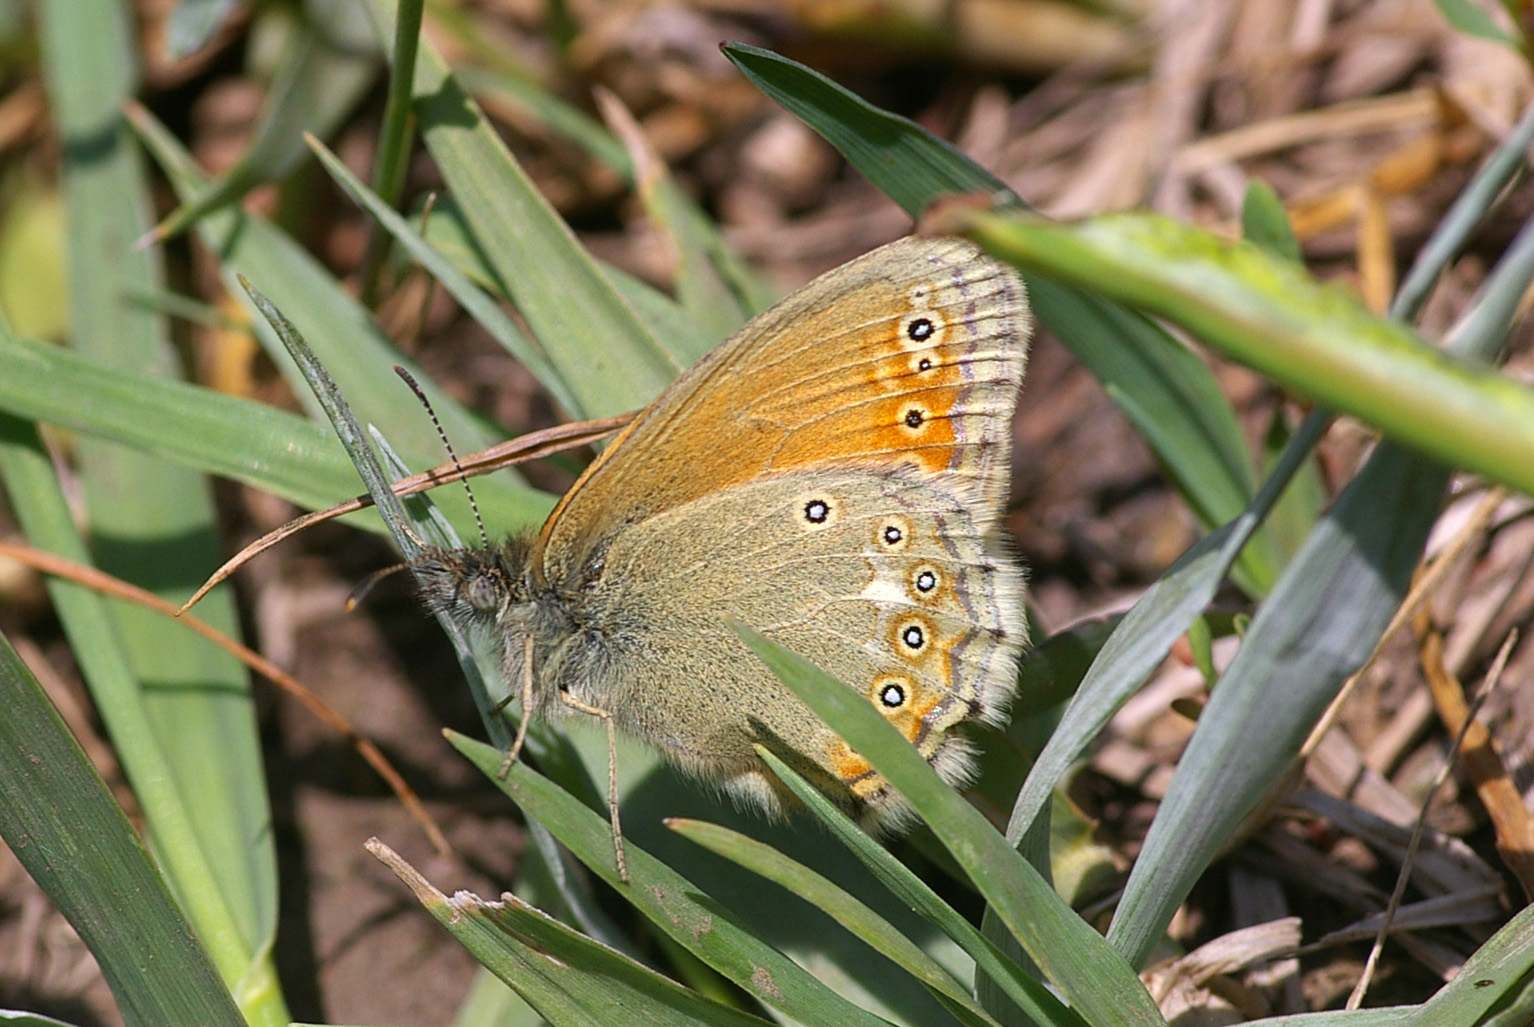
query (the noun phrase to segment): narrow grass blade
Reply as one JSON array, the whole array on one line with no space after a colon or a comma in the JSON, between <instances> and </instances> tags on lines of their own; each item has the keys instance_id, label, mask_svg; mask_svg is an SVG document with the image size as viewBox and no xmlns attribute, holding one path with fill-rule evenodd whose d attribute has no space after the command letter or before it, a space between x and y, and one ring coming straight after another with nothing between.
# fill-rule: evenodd
<instances>
[{"instance_id":1,"label":"narrow grass blade","mask_svg":"<svg viewBox=\"0 0 1534 1027\"><path fill-rule=\"evenodd\" d=\"M277 922L276 870L265 785L248 678L237 661L203 640L168 630L159 615L126 602L97 603L127 659L131 680L88 681L92 689L114 687L120 714L111 736L142 795L156 854L170 870L170 878L241 1007L254 1023L287 1021L268 954ZM38 6L43 62L60 148L68 231L70 342L76 352L120 372L177 378L181 363L162 318L131 303L130 298L162 287L158 254L131 247L149 229L150 192L139 153L121 111L133 91L135 37L126 9L112 0L51 0ZM220 563L220 543L209 484L194 472L99 440L82 439L75 452L96 566L177 603ZM227 591L204 603L203 618L226 634L238 635L240 623ZM99 632L100 623L70 625L70 631Z\"/></svg>"},{"instance_id":2,"label":"narrow grass blade","mask_svg":"<svg viewBox=\"0 0 1534 1027\"><path fill-rule=\"evenodd\" d=\"M310 145L321 164L339 186L444 286L473 318L548 388L556 401L572 410L577 400L542 348L529 339L496 304L470 281L468 276L436 250L409 226L408 222L350 172L340 160L317 140L311 138Z\"/></svg>"},{"instance_id":3,"label":"narrow grass blade","mask_svg":"<svg viewBox=\"0 0 1534 1027\"><path fill-rule=\"evenodd\" d=\"M996 1023L945 969L876 912L820 874L788 858L771 847L730 829L699 821L677 819L667 825L689 839L778 884L826 912L863 941L917 979L952 1010L959 1021L977 1026Z\"/></svg>"},{"instance_id":4,"label":"narrow grass blade","mask_svg":"<svg viewBox=\"0 0 1534 1027\"><path fill-rule=\"evenodd\" d=\"M454 69L454 73L464 88L474 95L492 94L494 105L517 107L517 115L524 115L577 146L589 157L629 182L633 181L633 168L628 154L621 143L599 121L577 106L564 100L540 84L511 71L470 65Z\"/></svg>"},{"instance_id":5,"label":"narrow grass blade","mask_svg":"<svg viewBox=\"0 0 1534 1027\"><path fill-rule=\"evenodd\" d=\"M1061 1027L1085 1027L1080 1015L1065 1006L1040 982L1022 971L923 881L862 830L782 760L760 746L758 752L773 771L887 890L958 944L974 959L977 969L995 981L1013 1005L1037 1024Z\"/></svg>"},{"instance_id":6,"label":"narrow grass blade","mask_svg":"<svg viewBox=\"0 0 1534 1027\"><path fill-rule=\"evenodd\" d=\"M449 436L463 449L478 449L500 440L501 433L457 403L391 343L368 313L311 255L269 223L234 209L220 209L199 220L198 231L205 244L220 256L221 273L227 288L242 298L245 294L236 279L243 274L312 339L313 348L335 379L346 384L348 398L363 420L386 431L413 463L428 467L440 461L440 443L431 425L392 370L396 364L408 368L424 388ZM196 191L206 180L174 137L142 110L136 110L133 125L168 178L183 196ZM313 414L321 413L290 356L262 319L255 319L255 329L269 355Z\"/></svg>"},{"instance_id":7,"label":"narrow grass blade","mask_svg":"<svg viewBox=\"0 0 1534 1027\"><path fill-rule=\"evenodd\" d=\"M1534 906L1525 906L1490 939L1478 947L1454 978L1403 1022L1413 1027L1437 1027L1441 1025L1479 1023L1498 1006L1521 996L1528 986L1528 978L1534 970Z\"/></svg>"},{"instance_id":8,"label":"narrow grass blade","mask_svg":"<svg viewBox=\"0 0 1534 1027\"><path fill-rule=\"evenodd\" d=\"M632 843L626 847L631 879L627 886L619 881L614 865L611 827L605 818L519 762L502 781L498 775L504 757L494 749L452 733L448 740L502 788L530 817L539 821L590 869L608 883L664 933L747 992L788 1017L807 1024L836 1024L851 1027L881 1027L885 1022L839 996L785 956L756 939L730 913L709 900L703 888L681 876Z\"/></svg>"},{"instance_id":9,"label":"narrow grass blade","mask_svg":"<svg viewBox=\"0 0 1534 1027\"><path fill-rule=\"evenodd\" d=\"M541 1027L548 1022L515 992L482 966L477 972L467 995L456 1011L451 1027Z\"/></svg>"},{"instance_id":10,"label":"narrow grass blade","mask_svg":"<svg viewBox=\"0 0 1534 1027\"><path fill-rule=\"evenodd\" d=\"M608 123L624 142L635 170L635 188L650 224L659 232L675 262L675 290L678 302L711 347L739 327L750 312L717 266L709 247L719 243L718 235L674 181L668 168L650 145L638 123L615 95L599 90L598 101ZM690 355L694 360L705 351Z\"/></svg>"},{"instance_id":11,"label":"narrow grass blade","mask_svg":"<svg viewBox=\"0 0 1534 1027\"><path fill-rule=\"evenodd\" d=\"M821 134L901 208L915 218L940 196L956 193L985 192L1004 202L1015 199L1005 183L979 166L955 147L910 120L875 107L818 72L765 49L733 41L722 46L724 54L765 94Z\"/></svg>"},{"instance_id":12,"label":"narrow grass blade","mask_svg":"<svg viewBox=\"0 0 1534 1027\"><path fill-rule=\"evenodd\" d=\"M415 80L415 107L422 135L477 238L487 260L577 399L579 416L608 416L647 404L687 363L669 348L610 285L567 226L535 187L433 48L424 44L418 55ZM368 7L380 32L387 35L393 23L392 2L373 0Z\"/></svg>"},{"instance_id":13,"label":"narrow grass blade","mask_svg":"<svg viewBox=\"0 0 1534 1027\"><path fill-rule=\"evenodd\" d=\"M156 841L161 868L231 989L251 972L252 951L239 912L231 903L239 896L223 888L182 792L170 755L156 741L149 709L106 599L81 586L61 581L49 582L49 592L83 674ZM91 562L52 464L32 424L0 416L0 471L22 529L32 544L85 565ZM175 630L158 621L155 638L167 639Z\"/></svg>"},{"instance_id":14,"label":"narrow grass blade","mask_svg":"<svg viewBox=\"0 0 1534 1027\"><path fill-rule=\"evenodd\" d=\"M1293 232L1283 205L1276 192L1264 182L1253 180L1244 195L1241 219L1243 238L1271 253L1274 257L1297 265L1301 263L1303 254L1300 244Z\"/></svg>"},{"instance_id":15,"label":"narrow grass blade","mask_svg":"<svg viewBox=\"0 0 1534 1027\"><path fill-rule=\"evenodd\" d=\"M1323 432L1328 419L1313 416L1293 439L1251 506L1234 520L1198 542L1173 564L1123 617L1097 655L1060 722L1033 767L1015 803L1007 833L1008 840L1019 845L1047 808L1052 790L1113 715L1163 661L1171 648L1208 606L1239 554ZM1030 857L1043 854L1041 845L1030 847Z\"/></svg>"},{"instance_id":16,"label":"narrow grass blade","mask_svg":"<svg viewBox=\"0 0 1534 1027\"><path fill-rule=\"evenodd\" d=\"M1129 967L1094 930L1069 909L1038 872L1019 857L1002 836L954 790L941 781L915 749L860 694L824 673L794 652L746 628L736 628L744 640L788 688L882 773L920 814L1056 988L1082 1017L1097 1027L1164 1024L1153 1001Z\"/></svg>"},{"instance_id":17,"label":"narrow grass blade","mask_svg":"<svg viewBox=\"0 0 1534 1027\"><path fill-rule=\"evenodd\" d=\"M91 949L129 1027L159 1027L166 1024L200 1024L239 1027L247 1023L122 812L43 692L4 637L0 637L0 766L0 835Z\"/></svg>"},{"instance_id":18,"label":"narrow grass blade","mask_svg":"<svg viewBox=\"0 0 1534 1027\"><path fill-rule=\"evenodd\" d=\"M172 11L167 21L165 35L165 54L173 61L178 61L203 48L220 28L236 5L237 0L182 0Z\"/></svg>"},{"instance_id":19,"label":"narrow grass blade","mask_svg":"<svg viewBox=\"0 0 1534 1027\"><path fill-rule=\"evenodd\" d=\"M765 1027L767 1021L707 999L631 959L575 931L508 893L498 902L488 902L463 891L449 898L431 886L422 876L375 840L369 846L413 891L422 904L472 955L557 1027L612 1027L616 1023L641 1023L658 1027L704 1025L723 1027Z\"/></svg>"},{"instance_id":20,"label":"narrow grass blade","mask_svg":"<svg viewBox=\"0 0 1534 1027\"><path fill-rule=\"evenodd\" d=\"M1266 1027L1398 1027L1407 1022L1415 1007L1392 1007L1378 1009L1338 1010L1270 1017L1257 1022Z\"/></svg>"},{"instance_id":21,"label":"narrow grass blade","mask_svg":"<svg viewBox=\"0 0 1534 1027\"><path fill-rule=\"evenodd\" d=\"M386 105L373 168L374 191L381 199L381 205L392 211L400 203L414 135L411 105L415 64L420 42L424 0L402 0L398 7L392 46ZM369 307L375 306L379 275L387 249L387 238L376 224L371 227L363 272L363 299ZM305 134L313 149L316 137ZM353 9L348 11L361 17L361 12Z\"/></svg>"},{"instance_id":22,"label":"narrow grass blade","mask_svg":"<svg viewBox=\"0 0 1534 1027\"><path fill-rule=\"evenodd\" d=\"M58 347L12 336L0 330L0 410L130 447L189 468L248 484L310 509L322 508L357 492L357 474L332 433L302 417L269 406L178 381L146 378L121 372ZM537 523L552 509L553 497L495 476L476 483L476 497L493 523ZM376 516L362 512L352 521L378 530Z\"/></svg>"},{"instance_id":23,"label":"narrow grass blade","mask_svg":"<svg viewBox=\"0 0 1534 1027\"><path fill-rule=\"evenodd\" d=\"M677 354L705 351L712 341L697 329L674 300L649 284L609 264L598 264L611 285L652 328L655 333L666 339ZM429 219L422 229L426 241L465 275L489 293L510 302L498 277L488 263L462 212L451 196L443 195L433 205ZM529 341L555 377L559 374L548 361L548 353L534 340ZM494 332L495 322L490 322L490 329Z\"/></svg>"},{"instance_id":24,"label":"narrow grass blade","mask_svg":"<svg viewBox=\"0 0 1534 1027\"><path fill-rule=\"evenodd\" d=\"M320 4L306 9L289 27L291 37L283 47L281 62L264 100L248 147L229 171L182 202L155 230L161 240L180 233L211 211L235 202L254 187L286 176L305 155L304 133L327 137L358 104L377 76L379 64L370 44L366 22L350 4Z\"/></svg>"},{"instance_id":25,"label":"narrow grass blade","mask_svg":"<svg viewBox=\"0 0 1534 1027\"><path fill-rule=\"evenodd\" d=\"M1240 822L1282 776L1346 677L1363 665L1402 598L1440 504L1449 473L1389 443L1382 444L1310 536L1256 616L1236 656L1211 695L1142 848L1108 937L1136 965L1142 962L1194 882Z\"/></svg>"},{"instance_id":26,"label":"narrow grass blade","mask_svg":"<svg viewBox=\"0 0 1534 1027\"><path fill-rule=\"evenodd\" d=\"M1390 312L1399 320L1408 321L1415 317L1442 271L1503 197L1509 184L1526 171L1528 149L1534 142L1534 105L1531 105L1443 216L1418 254L1397 293Z\"/></svg>"}]
</instances>

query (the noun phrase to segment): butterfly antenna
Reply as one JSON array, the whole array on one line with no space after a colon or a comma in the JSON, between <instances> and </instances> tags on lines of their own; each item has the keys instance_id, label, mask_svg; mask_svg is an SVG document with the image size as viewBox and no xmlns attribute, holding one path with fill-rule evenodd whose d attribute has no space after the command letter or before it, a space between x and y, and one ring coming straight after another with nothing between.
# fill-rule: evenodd
<instances>
[{"instance_id":1,"label":"butterfly antenna","mask_svg":"<svg viewBox=\"0 0 1534 1027\"><path fill-rule=\"evenodd\" d=\"M477 502L467 479L467 475L433 406L421 387L409 372L401 366L396 365L393 370L411 389L425 409L452 463L464 486L483 547L489 547L488 535Z\"/></svg>"},{"instance_id":2,"label":"butterfly antenna","mask_svg":"<svg viewBox=\"0 0 1534 1027\"><path fill-rule=\"evenodd\" d=\"M345 610L350 612L356 609L379 582L401 571L411 569L411 564L407 562L402 562L372 572L357 585L348 596L345 602Z\"/></svg>"}]
</instances>

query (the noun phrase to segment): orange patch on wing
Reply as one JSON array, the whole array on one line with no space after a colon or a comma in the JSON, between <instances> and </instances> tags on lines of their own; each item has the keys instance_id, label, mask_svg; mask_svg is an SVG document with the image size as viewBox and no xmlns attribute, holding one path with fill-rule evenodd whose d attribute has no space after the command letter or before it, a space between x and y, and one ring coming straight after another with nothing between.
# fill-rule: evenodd
<instances>
[{"instance_id":1,"label":"orange patch on wing","mask_svg":"<svg viewBox=\"0 0 1534 1027\"><path fill-rule=\"evenodd\" d=\"M852 750L843 740L837 739L832 745L828 755L831 768L838 777L856 792L858 782L874 773L872 765L864 758Z\"/></svg>"}]
</instances>

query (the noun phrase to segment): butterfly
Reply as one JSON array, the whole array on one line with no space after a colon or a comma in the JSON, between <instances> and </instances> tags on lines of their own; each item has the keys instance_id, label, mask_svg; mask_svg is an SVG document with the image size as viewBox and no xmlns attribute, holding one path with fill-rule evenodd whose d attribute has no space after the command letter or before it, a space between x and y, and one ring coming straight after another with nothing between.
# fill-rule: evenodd
<instances>
[{"instance_id":1,"label":"butterfly","mask_svg":"<svg viewBox=\"0 0 1534 1027\"><path fill-rule=\"evenodd\" d=\"M951 784L965 783L974 761L959 724L1004 720L1025 641L1024 575L999 524L1010 486L1011 418L1022 383L1031 324L1024 283L1015 270L957 239L907 238L879 248L810 282L741 328L675 381L591 463L538 531L489 546L430 550L413 565L429 606L494 639L509 681L521 681L525 718L587 713L653 746L681 768L772 814L793 802L754 749L764 744L870 828L896 827L909 809L887 780L805 707L742 642L729 623L738 620L797 652L868 698Z\"/></svg>"}]
</instances>

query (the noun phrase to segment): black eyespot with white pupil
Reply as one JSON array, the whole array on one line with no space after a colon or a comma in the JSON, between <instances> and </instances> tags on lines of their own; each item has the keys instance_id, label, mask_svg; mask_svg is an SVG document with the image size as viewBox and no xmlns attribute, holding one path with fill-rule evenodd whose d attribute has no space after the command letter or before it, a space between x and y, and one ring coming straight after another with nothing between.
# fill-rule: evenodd
<instances>
[{"instance_id":1,"label":"black eyespot with white pupil","mask_svg":"<svg viewBox=\"0 0 1534 1027\"><path fill-rule=\"evenodd\" d=\"M914 652L922 649L925 643L925 636L921 626L912 624L902 629L900 633L901 642Z\"/></svg>"},{"instance_id":2,"label":"black eyespot with white pupil","mask_svg":"<svg viewBox=\"0 0 1534 1027\"><path fill-rule=\"evenodd\" d=\"M912 407L905 412L903 420L905 425L909 428L914 429L919 428L925 422L926 416L924 411L918 407Z\"/></svg>"},{"instance_id":3,"label":"black eyespot with white pupil","mask_svg":"<svg viewBox=\"0 0 1534 1027\"><path fill-rule=\"evenodd\" d=\"M938 581L936 573L929 569L923 569L916 576L914 583L917 591L924 593L929 593L936 588Z\"/></svg>"},{"instance_id":4,"label":"black eyespot with white pupil","mask_svg":"<svg viewBox=\"0 0 1534 1027\"><path fill-rule=\"evenodd\" d=\"M919 360L918 365L918 370L924 372L929 370L934 366L930 359L924 357Z\"/></svg>"},{"instance_id":5,"label":"black eyespot with white pupil","mask_svg":"<svg viewBox=\"0 0 1534 1027\"><path fill-rule=\"evenodd\" d=\"M902 540L903 534L900 528L894 525L889 525L884 527L882 534L883 541L889 545L896 545Z\"/></svg>"},{"instance_id":6,"label":"black eyespot with white pupil","mask_svg":"<svg viewBox=\"0 0 1534 1027\"><path fill-rule=\"evenodd\" d=\"M906 703L906 692L899 684L888 683L879 691L879 700L887 709L898 709Z\"/></svg>"},{"instance_id":7,"label":"black eyespot with white pupil","mask_svg":"<svg viewBox=\"0 0 1534 1027\"><path fill-rule=\"evenodd\" d=\"M823 524L828 520L830 513L829 503L821 499L812 499L804 505L804 515L806 520L813 524Z\"/></svg>"},{"instance_id":8,"label":"black eyespot with white pupil","mask_svg":"<svg viewBox=\"0 0 1534 1027\"><path fill-rule=\"evenodd\" d=\"M932 320L925 318L917 318L909 323L907 330L908 337L914 341L923 342L932 337L934 330L934 326Z\"/></svg>"}]
</instances>

